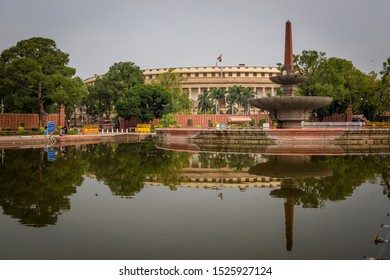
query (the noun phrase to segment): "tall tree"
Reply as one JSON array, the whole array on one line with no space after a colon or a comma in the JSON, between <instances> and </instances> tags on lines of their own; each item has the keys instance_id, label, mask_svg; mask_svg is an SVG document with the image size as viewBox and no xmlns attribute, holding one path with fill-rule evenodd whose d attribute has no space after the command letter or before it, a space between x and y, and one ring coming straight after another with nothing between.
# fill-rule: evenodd
<instances>
[{"instance_id":1,"label":"tall tree","mask_svg":"<svg viewBox=\"0 0 390 280\"><path fill-rule=\"evenodd\" d=\"M171 68L166 72L162 73L152 80L152 84L157 84L161 86L171 93L172 97L171 111L172 113L176 113L190 110L192 106L192 102L189 98L187 94L183 92L182 87L182 83L186 80L180 73L175 72L176 68Z\"/></svg>"},{"instance_id":2,"label":"tall tree","mask_svg":"<svg viewBox=\"0 0 390 280\"><path fill-rule=\"evenodd\" d=\"M208 92L206 91L203 92L203 93L198 96L198 110L204 113L205 115L208 111L208 110L212 109L212 101Z\"/></svg>"},{"instance_id":3,"label":"tall tree","mask_svg":"<svg viewBox=\"0 0 390 280\"><path fill-rule=\"evenodd\" d=\"M245 87L242 93L242 103L244 110L244 114L249 114L250 107L249 106L249 99L254 98L256 96L255 92L254 92L252 87Z\"/></svg>"},{"instance_id":4,"label":"tall tree","mask_svg":"<svg viewBox=\"0 0 390 280\"><path fill-rule=\"evenodd\" d=\"M317 70L320 64L326 60L326 52L320 52L313 50L303 50L301 55L294 55L294 65L295 71L299 72L302 75L309 77L309 79L309 80L301 84L299 88L298 94L306 95L312 95L314 90L314 86L317 81L310 78L315 76L317 74Z\"/></svg>"},{"instance_id":5,"label":"tall tree","mask_svg":"<svg viewBox=\"0 0 390 280\"><path fill-rule=\"evenodd\" d=\"M121 99L128 90L137 85L144 83L144 78L142 70L132 62L119 62L112 65L104 76L97 78L94 85L89 88L89 90L92 95L97 101L97 107L96 111L100 114L105 115L106 119L109 119L116 103Z\"/></svg>"},{"instance_id":6,"label":"tall tree","mask_svg":"<svg viewBox=\"0 0 390 280\"><path fill-rule=\"evenodd\" d=\"M155 118L161 118L166 111L166 107L171 103L171 96L169 92L165 89L159 85L153 84L144 84L142 85L138 85L129 90L122 99L117 102L116 109L119 116L128 119L134 117L138 117L141 121L145 122L149 122Z\"/></svg>"},{"instance_id":7,"label":"tall tree","mask_svg":"<svg viewBox=\"0 0 390 280\"><path fill-rule=\"evenodd\" d=\"M3 68L3 76L2 80L3 86L7 88L7 94L21 93L22 92L24 96L29 95L33 95L33 99L36 104L41 125L46 123L45 112L45 103L50 102L50 98L55 94L59 95L59 92L67 92L69 89L78 86L71 80L75 73L75 69L67 66L69 62L69 55L61 51L53 40L47 38L35 37L29 39L20 41L14 46L2 52L1 57Z\"/></svg>"},{"instance_id":8,"label":"tall tree","mask_svg":"<svg viewBox=\"0 0 390 280\"><path fill-rule=\"evenodd\" d=\"M226 95L225 91L221 88L218 88L214 87L210 89L209 94L210 98L215 101L216 105L216 114L220 114L221 108L225 103L225 95Z\"/></svg>"},{"instance_id":9,"label":"tall tree","mask_svg":"<svg viewBox=\"0 0 390 280\"><path fill-rule=\"evenodd\" d=\"M237 106L237 113L240 114L240 107L243 103L243 98L242 94L244 90L244 87L235 85L228 88L228 95L227 97L228 103L231 108L231 113L233 113L233 107L235 103Z\"/></svg>"},{"instance_id":10,"label":"tall tree","mask_svg":"<svg viewBox=\"0 0 390 280\"><path fill-rule=\"evenodd\" d=\"M77 107L81 105L82 101L87 94L87 89L84 85L82 80L78 76L68 80L64 82L65 87L61 87L54 93L53 93L51 97L52 101L59 105L62 104L65 106L65 112L67 119L70 119L72 114L73 114Z\"/></svg>"}]
</instances>

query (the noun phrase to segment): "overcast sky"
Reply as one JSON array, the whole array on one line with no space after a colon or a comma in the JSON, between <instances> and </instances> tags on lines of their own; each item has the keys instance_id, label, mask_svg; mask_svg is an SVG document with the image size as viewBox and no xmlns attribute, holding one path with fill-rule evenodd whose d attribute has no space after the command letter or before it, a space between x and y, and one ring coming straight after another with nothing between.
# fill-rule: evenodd
<instances>
[{"instance_id":1,"label":"overcast sky","mask_svg":"<svg viewBox=\"0 0 390 280\"><path fill-rule=\"evenodd\" d=\"M14 45L19 41L33 37L46 37L54 40L59 48L70 55L70 66L76 68L78 76L84 79L95 74L104 74L114 62L131 61L143 69L154 68L215 65L216 58L221 52L223 56L222 65L227 66L237 65L241 63L251 66L275 66L277 62L283 62L285 21L289 19L292 23L294 54L299 54L304 50L325 51L328 58L334 56L352 61L355 66L363 72L380 71L383 63L390 55L390 0L196 0L27 0L1 0L0 9L0 52Z\"/></svg>"}]
</instances>

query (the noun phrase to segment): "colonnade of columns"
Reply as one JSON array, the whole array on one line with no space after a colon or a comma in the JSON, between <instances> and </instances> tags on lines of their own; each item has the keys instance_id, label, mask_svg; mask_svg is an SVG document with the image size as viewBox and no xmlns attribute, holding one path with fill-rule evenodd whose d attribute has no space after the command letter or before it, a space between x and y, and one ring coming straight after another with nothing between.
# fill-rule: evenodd
<instances>
[{"instance_id":1,"label":"colonnade of columns","mask_svg":"<svg viewBox=\"0 0 390 280\"><path fill-rule=\"evenodd\" d=\"M183 91L187 91L190 99L196 101L198 100L198 96L202 94L205 91L210 91L211 87L198 87L184 88L183 86ZM275 96L276 87L253 87L253 91L256 93L256 97L265 97L270 94L271 96ZM220 87L223 89L227 92L228 91L228 87Z\"/></svg>"}]
</instances>

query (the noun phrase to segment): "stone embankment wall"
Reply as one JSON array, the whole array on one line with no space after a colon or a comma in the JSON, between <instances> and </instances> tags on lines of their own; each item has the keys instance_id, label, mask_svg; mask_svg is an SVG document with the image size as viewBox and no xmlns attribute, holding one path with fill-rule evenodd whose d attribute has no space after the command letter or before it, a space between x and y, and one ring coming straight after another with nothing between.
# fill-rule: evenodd
<instances>
[{"instance_id":1,"label":"stone embankment wall","mask_svg":"<svg viewBox=\"0 0 390 280\"><path fill-rule=\"evenodd\" d=\"M334 129L270 129L266 130L254 129L213 129L157 129L157 141L163 145L182 142L196 145L192 149L220 151L235 151L253 151L260 152L269 151L273 147L277 147L277 153L287 153L291 147L293 151L297 152L297 147L303 147L304 150L311 149L311 153L327 154L362 153L390 153L390 129L346 129L342 128Z\"/></svg>"}]
</instances>

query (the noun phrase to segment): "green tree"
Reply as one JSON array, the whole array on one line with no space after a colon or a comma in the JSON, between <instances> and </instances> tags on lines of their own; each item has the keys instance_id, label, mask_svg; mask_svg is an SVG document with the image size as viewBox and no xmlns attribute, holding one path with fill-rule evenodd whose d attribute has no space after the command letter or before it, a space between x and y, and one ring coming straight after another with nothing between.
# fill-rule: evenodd
<instances>
[{"instance_id":1,"label":"green tree","mask_svg":"<svg viewBox=\"0 0 390 280\"><path fill-rule=\"evenodd\" d=\"M152 84L157 84L161 86L165 89L172 94L172 104L170 105L172 113L184 112L190 110L192 107L192 102L186 93L183 92L182 88L182 84L186 79L180 74L175 72L176 68L171 68L166 72L162 73L152 80Z\"/></svg>"},{"instance_id":2,"label":"green tree","mask_svg":"<svg viewBox=\"0 0 390 280\"><path fill-rule=\"evenodd\" d=\"M246 89L245 87L242 93L242 103L244 110L244 114L249 114L250 107L248 106L250 105L249 102L250 99L255 97L256 96L255 92L254 92L252 87L247 87Z\"/></svg>"},{"instance_id":3,"label":"green tree","mask_svg":"<svg viewBox=\"0 0 390 280\"><path fill-rule=\"evenodd\" d=\"M51 98L54 103L59 104L63 104L65 107L65 112L67 119L70 119L72 114L73 114L77 107L81 106L83 100L87 94L87 89L84 85L82 79L78 77L74 77L74 78L64 81L65 87L60 87L56 92L52 94Z\"/></svg>"},{"instance_id":4,"label":"green tree","mask_svg":"<svg viewBox=\"0 0 390 280\"><path fill-rule=\"evenodd\" d=\"M144 77L141 69L132 62L119 62L112 65L107 73L101 77L97 78L94 85L89 88L89 90L92 95L97 101L96 108L95 110L101 115L105 115L106 119L109 119L114 109L115 104L122 98L127 91L136 85L144 84Z\"/></svg>"},{"instance_id":5,"label":"green tree","mask_svg":"<svg viewBox=\"0 0 390 280\"><path fill-rule=\"evenodd\" d=\"M40 123L46 124L45 111L45 105L49 104L53 95L61 95L60 91L67 93L69 89L73 92L78 82L73 82L72 77L75 73L75 69L67 66L69 62L69 55L61 51L53 40L47 38L36 37L20 41L14 46L1 52L1 58L3 70L2 87L7 89L7 94L17 94L12 98L15 104L17 95L21 95L26 98L21 103L34 101L37 107ZM24 104L21 108L26 108Z\"/></svg>"},{"instance_id":6,"label":"green tree","mask_svg":"<svg viewBox=\"0 0 390 280\"><path fill-rule=\"evenodd\" d=\"M228 93L227 97L228 105L228 110L231 114L235 111L233 109L235 103L237 106L237 113L240 114L240 107L243 103L243 95L244 87L235 85L228 88Z\"/></svg>"},{"instance_id":7,"label":"green tree","mask_svg":"<svg viewBox=\"0 0 390 280\"><path fill-rule=\"evenodd\" d=\"M203 93L198 96L198 110L204 113L205 115L208 111L208 110L212 109L212 101L208 92L206 91L203 92Z\"/></svg>"},{"instance_id":8,"label":"green tree","mask_svg":"<svg viewBox=\"0 0 390 280\"><path fill-rule=\"evenodd\" d=\"M209 94L210 98L216 102L216 113L219 114L220 114L221 110L221 105L222 107L225 103L225 95L226 95L225 91L221 88L218 88L214 87L210 89Z\"/></svg>"},{"instance_id":9,"label":"green tree","mask_svg":"<svg viewBox=\"0 0 390 280\"><path fill-rule=\"evenodd\" d=\"M165 107L171 104L171 94L165 89L161 86L156 84L145 84L141 85L137 85L126 92L124 97L117 102L116 109L118 116L128 119L135 117L139 118L142 122L149 122L155 118L161 118L166 111Z\"/></svg>"},{"instance_id":10,"label":"green tree","mask_svg":"<svg viewBox=\"0 0 390 280\"><path fill-rule=\"evenodd\" d=\"M328 106L317 110L318 118L336 113L344 113L348 106L352 105L354 114L361 113L371 120L378 119L383 112L389 109L389 100L388 87L384 86L383 80L378 80L376 73L365 74L356 68L351 61L334 57L326 58L324 52L310 51L303 51L301 55L295 55L295 69L303 75L307 76L308 80L300 85L297 94L302 95L329 96L333 97L333 102Z\"/></svg>"}]
</instances>

